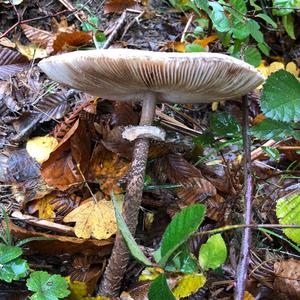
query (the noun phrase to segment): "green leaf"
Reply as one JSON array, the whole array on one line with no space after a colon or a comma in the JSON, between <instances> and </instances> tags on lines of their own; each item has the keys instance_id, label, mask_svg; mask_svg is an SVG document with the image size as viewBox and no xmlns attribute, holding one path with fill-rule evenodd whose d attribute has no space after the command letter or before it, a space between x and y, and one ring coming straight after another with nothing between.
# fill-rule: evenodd
<instances>
[{"instance_id":1,"label":"green leaf","mask_svg":"<svg viewBox=\"0 0 300 300\"><path fill-rule=\"evenodd\" d=\"M136 259L142 263L147 266L151 266L153 264L147 258L141 250L129 230L120 211L119 207L115 198L114 194L112 192L111 197L114 206L115 212L118 228L120 231L125 241L127 246L131 253Z\"/></svg>"},{"instance_id":2,"label":"green leaf","mask_svg":"<svg viewBox=\"0 0 300 300\"><path fill-rule=\"evenodd\" d=\"M247 24L248 26L249 31L251 35L258 43L262 43L264 42L264 38L262 32L260 30L260 26L255 20L251 19L249 19Z\"/></svg>"},{"instance_id":3,"label":"green leaf","mask_svg":"<svg viewBox=\"0 0 300 300\"><path fill-rule=\"evenodd\" d=\"M242 14L248 13L247 12L246 1L242 0L230 0L230 4L237 10Z\"/></svg>"},{"instance_id":4,"label":"green leaf","mask_svg":"<svg viewBox=\"0 0 300 300\"><path fill-rule=\"evenodd\" d=\"M249 28L246 22L242 22L235 24L233 28L231 30L234 38L241 40L246 39L250 34Z\"/></svg>"},{"instance_id":5,"label":"green leaf","mask_svg":"<svg viewBox=\"0 0 300 300\"><path fill-rule=\"evenodd\" d=\"M255 11L260 11L263 9L261 7L256 4L256 1L258 0L250 0L250 4L253 8L254 6Z\"/></svg>"},{"instance_id":6,"label":"green leaf","mask_svg":"<svg viewBox=\"0 0 300 300\"><path fill-rule=\"evenodd\" d=\"M82 30L86 32L91 31L96 32L98 30L99 24L99 18L95 16L94 17L90 17L89 16L88 21L83 21L81 25Z\"/></svg>"},{"instance_id":7,"label":"green leaf","mask_svg":"<svg viewBox=\"0 0 300 300\"><path fill-rule=\"evenodd\" d=\"M300 225L300 190L297 190L282 198L277 201L276 210L276 214L280 224L291 224ZM300 229L288 228L284 229L283 230L283 231L286 235L289 238L293 241L298 244L300 244Z\"/></svg>"},{"instance_id":8,"label":"green leaf","mask_svg":"<svg viewBox=\"0 0 300 300\"><path fill-rule=\"evenodd\" d=\"M272 159L277 161L278 160L280 159L280 153L276 148L265 146L261 146L262 150Z\"/></svg>"},{"instance_id":9,"label":"green leaf","mask_svg":"<svg viewBox=\"0 0 300 300\"><path fill-rule=\"evenodd\" d=\"M213 133L214 136L222 136L233 137L240 134L241 130L241 125L229 114L225 112L217 112L211 114L211 129Z\"/></svg>"},{"instance_id":10,"label":"green leaf","mask_svg":"<svg viewBox=\"0 0 300 300\"><path fill-rule=\"evenodd\" d=\"M208 0L195 0L195 5L196 3L197 7L203 10L208 14L209 14L209 4Z\"/></svg>"},{"instance_id":11,"label":"green leaf","mask_svg":"<svg viewBox=\"0 0 300 300\"><path fill-rule=\"evenodd\" d=\"M261 52L267 56L270 56L270 47L264 42L262 43L258 43L257 45Z\"/></svg>"},{"instance_id":12,"label":"green leaf","mask_svg":"<svg viewBox=\"0 0 300 300\"><path fill-rule=\"evenodd\" d=\"M284 27L287 33L292 39L296 39L294 29L294 19L292 15L290 14L286 15L285 14L282 18Z\"/></svg>"},{"instance_id":13,"label":"green leaf","mask_svg":"<svg viewBox=\"0 0 300 300\"><path fill-rule=\"evenodd\" d=\"M262 58L260 53L256 47L250 46L246 48L244 52L244 60L248 63L254 66L255 67L259 66L261 62Z\"/></svg>"},{"instance_id":14,"label":"green leaf","mask_svg":"<svg viewBox=\"0 0 300 300\"><path fill-rule=\"evenodd\" d=\"M66 280L60 275L54 274L56 275L51 275L47 272L43 271L36 271L31 273L29 278L27 279L26 284L29 290L35 292L29 299L36 300L56 300L60 298L64 298L70 294L70 291L66 288L68 288L68 284Z\"/></svg>"},{"instance_id":15,"label":"green leaf","mask_svg":"<svg viewBox=\"0 0 300 300\"><path fill-rule=\"evenodd\" d=\"M270 119L266 119L251 128L251 134L258 138L262 140L267 140L272 139L277 140L281 140L287 137L292 135L293 131L293 128L291 124Z\"/></svg>"},{"instance_id":16,"label":"green leaf","mask_svg":"<svg viewBox=\"0 0 300 300\"><path fill-rule=\"evenodd\" d=\"M23 259L17 258L1 266L0 271L0 280L3 280L7 282L11 282L13 280L18 280L22 278L26 277L29 271L29 267L27 261Z\"/></svg>"},{"instance_id":17,"label":"green leaf","mask_svg":"<svg viewBox=\"0 0 300 300\"><path fill-rule=\"evenodd\" d=\"M197 44L189 44L185 46L185 50L187 53L196 52L206 52L206 50L204 48Z\"/></svg>"},{"instance_id":18,"label":"green leaf","mask_svg":"<svg viewBox=\"0 0 300 300\"><path fill-rule=\"evenodd\" d=\"M209 12L209 16L211 19L217 31L222 32L226 32L230 30L230 25L229 21L224 12L224 9L222 5L221 5L217 2L209 2L209 6L211 6L212 7L212 11Z\"/></svg>"},{"instance_id":19,"label":"green leaf","mask_svg":"<svg viewBox=\"0 0 300 300\"><path fill-rule=\"evenodd\" d=\"M11 246L5 245L0 245L0 265L3 265L17 258L22 255L22 249L18 247Z\"/></svg>"},{"instance_id":20,"label":"green leaf","mask_svg":"<svg viewBox=\"0 0 300 300\"><path fill-rule=\"evenodd\" d=\"M273 9L272 13L275 15L281 16L286 15L292 13L294 8L300 8L300 1L298 0L273 0L273 7L275 7L278 9Z\"/></svg>"},{"instance_id":21,"label":"green leaf","mask_svg":"<svg viewBox=\"0 0 300 300\"><path fill-rule=\"evenodd\" d=\"M211 269L215 269L222 265L225 261L227 257L227 250L226 245L221 235L222 234L217 234L210 237L205 244L202 245L199 252L199 260L201 267L205 270Z\"/></svg>"},{"instance_id":22,"label":"green leaf","mask_svg":"<svg viewBox=\"0 0 300 300\"><path fill-rule=\"evenodd\" d=\"M214 135L211 133L206 132L204 133L200 136L194 137L193 139L193 143L197 145L204 145L202 146L211 145L214 141Z\"/></svg>"},{"instance_id":23,"label":"green leaf","mask_svg":"<svg viewBox=\"0 0 300 300\"><path fill-rule=\"evenodd\" d=\"M171 255L186 241L193 232L195 232L202 222L204 218L205 212L205 206L201 204L195 204L184 209L176 215L168 226L163 235L160 250L161 254L161 258L159 264L162 268L166 264Z\"/></svg>"},{"instance_id":24,"label":"green leaf","mask_svg":"<svg viewBox=\"0 0 300 300\"><path fill-rule=\"evenodd\" d=\"M261 99L261 108L265 116L272 119L284 122L296 122L300 120L300 84L296 78L290 73L284 70L279 70L269 76L265 84L264 83L263 91Z\"/></svg>"},{"instance_id":25,"label":"green leaf","mask_svg":"<svg viewBox=\"0 0 300 300\"><path fill-rule=\"evenodd\" d=\"M188 243L184 243L169 260L168 264L165 266L165 270L169 272L179 272L189 274L197 273L199 270L198 263L197 265L197 260L192 256L189 248L187 244Z\"/></svg>"},{"instance_id":26,"label":"green leaf","mask_svg":"<svg viewBox=\"0 0 300 300\"><path fill-rule=\"evenodd\" d=\"M173 300L177 299L175 297L169 288L168 284L167 283L165 274L161 274L153 281L149 289L148 294L148 299L151 300L156 300L160 299L167 300Z\"/></svg>"},{"instance_id":27,"label":"green leaf","mask_svg":"<svg viewBox=\"0 0 300 300\"><path fill-rule=\"evenodd\" d=\"M276 29L278 27L276 23L277 22L274 22L272 18L266 14L260 13L255 16L258 17L262 19L267 23L271 25L272 27Z\"/></svg>"}]
</instances>

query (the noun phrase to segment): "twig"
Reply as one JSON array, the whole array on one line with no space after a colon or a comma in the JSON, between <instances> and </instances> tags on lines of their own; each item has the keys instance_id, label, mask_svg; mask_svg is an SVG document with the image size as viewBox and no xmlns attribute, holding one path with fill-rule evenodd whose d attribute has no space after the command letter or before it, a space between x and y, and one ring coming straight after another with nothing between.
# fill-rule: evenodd
<instances>
[{"instance_id":1,"label":"twig","mask_svg":"<svg viewBox=\"0 0 300 300\"><path fill-rule=\"evenodd\" d=\"M243 113L243 125L244 157L244 174L245 212L244 221L245 225L251 225L251 206L253 190L253 181L251 171L251 161L250 142L251 142L249 134L249 118L248 99L247 95L243 97L242 107ZM248 267L249 261L249 255L251 239L251 228L247 227L244 230L242 238L242 245L240 255L240 260L237 268L236 281L235 300L243 300L247 276Z\"/></svg>"},{"instance_id":2,"label":"twig","mask_svg":"<svg viewBox=\"0 0 300 300\"><path fill-rule=\"evenodd\" d=\"M190 26L194 15L192 14L188 20L182 34L180 42L183 43L185 38L185 35Z\"/></svg>"},{"instance_id":3,"label":"twig","mask_svg":"<svg viewBox=\"0 0 300 300\"><path fill-rule=\"evenodd\" d=\"M300 225L292 224L247 224L249 225L243 224L238 224L234 225L227 225L223 227L218 228L206 231L198 232L192 235L195 236L200 236L210 234L215 234L231 230L248 228L253 229L270 228L276 229L289 228L299 229L300 227Z\"/></svg>"},{"instance_id":4,"label":"twig","mask_svg":"<svg viewBox=\"0 0 300 300\"><path fill-rule=\"evenodd\" d=\"M120 30L124 25L126 21L127 17L127 11L125 10L120 17L117 22L114 29L104 44L102 48L105 49L107 49L118 34Z\"/></svg>"},{"instance_id":5,"label":"twig","mask_svg":"<svg viewBox=\"0 0 300 300\"><path fill-rule=\"evenodd\" d=\"M27 23L44 19L58 16L65 13L72 13L75 11L66 10L64 10L57 13L50 15L42 16L34 18L22 20L19 19L19 14L17 15L18 17L18 21L4 32L4 33L0 35L0 39L4 38L5 37L18 26L22 24L23 24Z\"/></svg>"}]
</instances>

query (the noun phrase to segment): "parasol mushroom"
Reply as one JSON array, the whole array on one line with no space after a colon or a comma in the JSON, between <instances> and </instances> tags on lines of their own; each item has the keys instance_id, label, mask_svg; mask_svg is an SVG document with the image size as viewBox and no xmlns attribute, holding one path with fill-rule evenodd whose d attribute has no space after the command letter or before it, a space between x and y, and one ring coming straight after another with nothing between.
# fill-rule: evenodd
<instances>
[{"instance_id":1,"label":"parasol mushroom","mask_svg":"<svg viewBox=\"0 0 300 300\"><path fill-rule=\"evenodd\" d=\"M149 144L149 138L164 139L164 133L151 125L155 114L155 106L157 102L180 103L192 103L211 102L217 100L230 99L244 95L258 86L264 81L263 77L255 68L244 62L229 56L213 53L169 53L122 49L81 51L59 55L42 60L39 65L44 72L52 79L88 93L112 100L123 101L143 101L140 125L136 128L129 128L124 136L132 136L136 139L134 149L131 169L127 184L126 193L123 209L123 216L130 230L134 234L138 220L138 213L141 202ZM121 235L117 234L113 251L98 291L101 295L117 296L119 292L121 281L126 270L129 254Z\"/></svg>"}]
</instances>

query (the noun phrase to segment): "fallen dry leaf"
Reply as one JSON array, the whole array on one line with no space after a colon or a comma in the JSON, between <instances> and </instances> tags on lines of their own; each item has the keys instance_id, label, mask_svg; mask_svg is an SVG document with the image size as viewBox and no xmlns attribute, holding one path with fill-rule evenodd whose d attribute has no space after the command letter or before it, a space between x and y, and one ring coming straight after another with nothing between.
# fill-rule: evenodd
<instances>
[{"instance_id":1,"label":"fallen dry leaf","mask_svg":"<svg viewBox=\"0 0 300 300\"><path fill-rule=\"evenodd\" d=\"M125 9L134 7L136 5L136 1L134 0L106 0L105 3L104 8L104 12L105 14L114 13L123 12Z\"/></svg>"},{"instance_id":2,"label":"fallen dry leaf","mask_svg":"<svg viewBox=\"0 0 300 300\"><path fill-rule=\"evenodd\" d=\"M26 24L22 24L21 27L24 33L31 43L43 48L47 48L48 43L53 39L53 33L34 27L31 26Z\"/></svg>"},{"instance_id":3,"label":"fallen dry leaf","mask_svg":"<svg viewBox=\"0 0 300 300\"><path fill-rule=\"evenodd\" d=\"M36 200L36 204L38 209L39 214L38 215L40 219L48 219L53 220L55 217L55 213L53 209L53 205L51 203L52 200L55 199L56 196L52 195L48 195L40 199Z\"/></svg>"},{"instance_id":4,"label":"fallen dry leaf","mask_svg":"<svg viewBox=\"0 0 300 300\"><path fill-rule=\"evenodd\" d=\"M46 49L36 46L38 45L32 44L24 45L19 42L16 42L17 47L18 51L30 60L39 59L44 58L48 56Z\"/></svg>"},{"instance_id":5,"label":"fallen dry leaf","mask_svg":"<svg viewBox=\"0 0 300 300\"><path fill-rule=\"evenodd\" d=\"M42 163L48 159L49 157L51 152L57 147L58 143L58 142L54 137L46 136L42 136L38 137L35 137L28 140L26 145L26 149L30 156L40 163Z\"/></svg>"},{"instance_id":6,"label":"fallen dry leaf","mask_svg":"<svg viewBox=\"0 0 300 300\"><path fill-rule=\"evenodd\" d=\"M114 210L112 202L104 200L97 201L97 203L91 198L85 202L75 209L64 218L64 222L76 222L74 230L77 237L88 239L87 238L93 237L100 240L108 238L117 232L117 228Z\"/></svg>"}]
</instances>

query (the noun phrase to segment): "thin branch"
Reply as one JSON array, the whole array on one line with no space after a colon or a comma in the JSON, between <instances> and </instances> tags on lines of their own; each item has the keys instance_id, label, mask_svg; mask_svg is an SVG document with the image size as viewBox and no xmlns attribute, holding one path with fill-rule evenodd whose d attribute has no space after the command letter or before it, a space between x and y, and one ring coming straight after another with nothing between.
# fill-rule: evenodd
<instances>
[{"instance_id":1,"label":"thin branch","mask_svg":"<svg viewBox=\"0 0 300 300\"><path fill-rule=\"evenodd\" d=\"M249 132L249 118L248 99L247 95L243 97L242 107L243 113L243 130L244 152L244 178L245 208L245 212L244 221L245 225L251 225L251 206L253 190L253 181L251 171L251 155L250 144L251 142ZM244 230L242 238L242 245L240 255L240 259L238 267L237 266L236 281L235 300L244 300L244 294L247 277L247 274L249 262L249 255L251 239L251 228L247 227Z\"/></svg>"}]
</instances>

